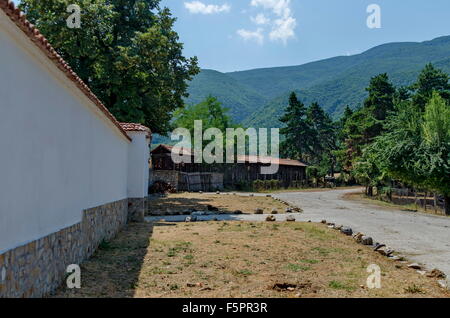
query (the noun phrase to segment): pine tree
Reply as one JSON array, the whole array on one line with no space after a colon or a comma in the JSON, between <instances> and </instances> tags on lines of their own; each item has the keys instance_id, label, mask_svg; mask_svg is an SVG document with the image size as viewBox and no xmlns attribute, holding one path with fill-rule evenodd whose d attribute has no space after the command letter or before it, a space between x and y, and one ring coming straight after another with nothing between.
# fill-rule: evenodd
<instances>
[{"instance_id":1,"label":"pine tree","mask_svg":"<svg viewBox=\"0 0 450 318\"><path fill-rule=\"evenodd\" d=\"M396 92L395 88L390 82L387 74L386 73L373 77L371 80L368 88L365 89L370 93L368 97L364 103L364 108L367 108L371 112L375 119L381 121L385 120L389 112L394 110L394 96Z\"/></svg>"},{"instance_id":2,"label":"pine tree","mask_svg":"<svg viewBox=\"0 0 450 318\"><path fill-rule=\"evenodd\" d=\"M443 98L450 102L450 92L449 75L442 71L436 68L431 64L427 64L420 74L417 81L410 88L414 94L413 101L415 105L419 106L421 110L424 110L426 105L432 96L433 92L437 92Z\"/></svg>"},{"instance_id":3,"label":"pine tree","mask_svg":"<svg viewBox=\"0 0 450 318\"><path fill-rule=\"evenodd\" d=\"M306 159L307 155L311 152L310 143L312 129L308 123L306 116L307 110L304 104L299 100L294 92L292 92L289 99L289 103L285 111L285 113L279 120L286 126L279 131L285 138L280 146L282 155L287 157L299 159Z\"/></svg>"},{"instance_id":4,"label":"pine tree","mask_svg":"<svg viewBox=\"0 0 450 318\"><path fill-rule=\"evenodd\" d=\"M316 101L308 108L307 113L307 120L309 125L312 129L312 135L310 139L312 152L311 151L311 155L318 161L323 159L322 158L325 153L329 155L331 151L336 149L336 136L335 131L334 124L331 118Z\"/></svg>"}]
</instances>

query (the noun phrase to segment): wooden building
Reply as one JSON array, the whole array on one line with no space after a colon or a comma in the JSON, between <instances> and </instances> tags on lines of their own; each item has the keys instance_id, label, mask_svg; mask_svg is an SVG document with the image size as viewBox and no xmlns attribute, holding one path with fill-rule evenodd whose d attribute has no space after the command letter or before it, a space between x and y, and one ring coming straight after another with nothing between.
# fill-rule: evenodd
<instances>
[{"instance_id":1,"label":"wooden building","mask_svg":"<svg viewBox=\"0 0 450 318\"><path fill-rule=\"evenodd\" d=\"M306 169L307 165L297 160L255 156L239 156L237 163L231 164L216 164L194 163L194 155L190 148L176 148L166 145L160 145L152 151L152 165L154 181L160 180L170 183L179 190L201 191L207 191L219 189L225 187L234 188L236 185L245 183L249 184L257 180L278 180L283 187L287 187L303 185L306 181ZM279 168L276 174L261 174L261 168L272 164L278 164ZM172 152L183 156L183 162L177 164L172 159ZM192 185L190 179L194 179L201 184Z\"/></svg>"}]
</instances>

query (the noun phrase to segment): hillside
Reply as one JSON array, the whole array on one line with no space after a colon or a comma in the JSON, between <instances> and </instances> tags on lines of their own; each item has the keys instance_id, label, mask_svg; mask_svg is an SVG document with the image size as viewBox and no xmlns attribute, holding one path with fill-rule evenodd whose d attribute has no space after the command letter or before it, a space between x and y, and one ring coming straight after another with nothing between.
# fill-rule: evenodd
<instances>
[{"instance_id":1,"label":"hillside","mask_svg":"<svg viewBox=\"0 0 450 318\"><path fill-rule=\"evenodd\" d=\"M211 70L202 70L202 72L194 78L189 87L189 98L185 101L189 104L196 104L201 102L209 95L215 96L221 101L223 105L230 110L230 114L236 122L242 122L254 113L255 109L261 108L269 102L269 99L241 84L236 80L226 74Z\"/></svg>"},{"instance_id":2,"label":"hillside","mask_svg":"<svg viewBox=\"0 0 450 318\"><path fill-rule=\"evenodd\" d=\"M429 41L418 43L412 42L383 44L357 55L337 57L297 66L260 69L228 73L205 70L195 78L191 85L189 102L197 102L209 94L216 96L221 100L226 107L230 108L233 118L244 125L262 127L276 127L280 125L277 119L282 113L286 105L288 96L291 91L296 91L301 99L308 104L317 100L334 118L338 118L347 104L354 108L359 106L366 95L365 88L368 84L371 77L381 73L387 72L395 85L409 85L415 80L418 74L425 64L430 62L450 73L450 35Z\"/></svg>"}]
</instances>

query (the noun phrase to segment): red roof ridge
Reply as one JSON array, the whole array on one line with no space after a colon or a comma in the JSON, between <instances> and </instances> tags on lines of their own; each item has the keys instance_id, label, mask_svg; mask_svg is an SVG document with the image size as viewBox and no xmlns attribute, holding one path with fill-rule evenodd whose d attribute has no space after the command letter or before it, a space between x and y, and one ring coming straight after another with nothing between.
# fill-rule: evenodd
<instances>
[{"instance_id":1,"label":"red roof ridge","mask_svg":"<svg viewBox=\"0 0 450 318\"><path fill-rule=\"evenodd\" d=\"M33 42L48 56L61 71L65 73L68 78L81 90L122 133L127 139L131 141L131 139L114 116L82 80L72 69L68 64L56 51L35 26L26 19L26 15L17 8L13 2L9 0L0 0L0 7L4 12L30 39Z\"/></svg>"},{"instance_id":2,"label":"red roof ridge","mask_svg":"<svg viewBox=\"0 0 450 318\"><path fill-rule=\"evenodd\" d=\"M291 159L285 159L272 157L262 156L257 156L245 155L243 156L238 156L237 158L238 162L258 163L265 164L271 163L272 164L276 164L284 166L292 166L307 167L307 165L299 160ZM162 148L166 150L172 152L173 149L177 153L189 156L193 156L192 149L184 147L176 147L164 144L161 144L153 150L152 153L156 152L157 149Z\"/></svg>"},{"instance_id":3,"label":"red roof ridge","mask_svg":"<svg viewBox=\"0 0 450 318\"><path fill-rule=\"evenodd\" d=\"M139 123L120 123L120 126L126 131L137 131L151 133L151 129L146 126Z\"/></svg>"}]
</instances>

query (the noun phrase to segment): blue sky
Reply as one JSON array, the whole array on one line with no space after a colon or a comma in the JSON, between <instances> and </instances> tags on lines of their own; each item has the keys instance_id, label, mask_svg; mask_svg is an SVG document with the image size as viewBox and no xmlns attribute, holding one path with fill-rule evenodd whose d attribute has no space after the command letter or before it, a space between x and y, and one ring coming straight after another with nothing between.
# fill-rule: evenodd
<instances>
[{"instance_id":1,"label":"blue sky","mask_svg":"<svg viewBox=\"0 0 450 318\"><path fill-rule=\"evenodd\" d=\"M170 8L172 12L178 19L175 27L185 45L185 56L198 56L201 67L223 71L232 71L275 66L297 65L334 56L358 54L376 45L390 42L423 41L450 34L450 0L278 0L162 0L161 4ZM369 4L377 4L381 9L381 29L369 29L366 22L369 15L366 11Z\"/></svg>"}]
</instances>

